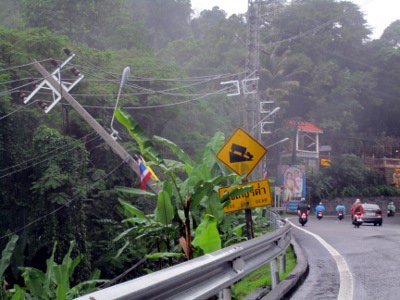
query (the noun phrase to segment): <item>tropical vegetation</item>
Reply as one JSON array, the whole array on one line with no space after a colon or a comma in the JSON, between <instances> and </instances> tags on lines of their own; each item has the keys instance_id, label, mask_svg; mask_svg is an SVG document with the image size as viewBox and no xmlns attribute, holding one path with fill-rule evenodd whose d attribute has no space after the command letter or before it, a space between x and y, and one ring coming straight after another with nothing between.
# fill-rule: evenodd
<instances>
[{"instance_id":1,"label":"tropical vegetation","mask_svg":"<svg viewBox=\"0 0 400 300\"><path fill-rule=\"evenodd\" d=\"M245 74L247 21L245 15L228 15L218 7L193 15L190 0L73 0L2 0L0 7L0 249L4 249L0 266L3 296L47 299L71 297L94 288L96 284L106 285L136 277L246 239L242 213L222 214L231 194L219 199L218 188L240 182L242 178L232 174L215 157L215 153L236 128L242 125L242 96L227 97L228 90L220 82L243 79ZM386 183L384 175L367 167L364 161L369 157L399 157L399 114L400 20L393 22L378 39L372 39L369 27L359 7L349 1L319 0L298 0L290 2L271 0L261 10L259 92L262 99L282 108L268 129L273 133L261 136L261 143L268 145L292 134L287 125L292 118L313 122L324 130L320 144L331 146L332 166L308 175L309 195L312 200L358 195L395 195L398 191ZM74 78L68 69L75 66L85 78L70 92L109 133L122 71L128 65L132 71L123 89L114 125L119 134L118 140L130 154L142 155L160 179L153 189L140 190L140 180L110 149L65 101L61 101L46 115L42 106L53 98L43 90L25 105L23 98L31 93L41 78L31 64L34 58L50 71L65 58L64 47L77 54L61 75L66 80ZM272 182L277 179L276 171L280 152L292 149L288 142L269 149L265 160ZM255 213L256 224L264 224L261 213Z\"/></svg>"}]
</instances>

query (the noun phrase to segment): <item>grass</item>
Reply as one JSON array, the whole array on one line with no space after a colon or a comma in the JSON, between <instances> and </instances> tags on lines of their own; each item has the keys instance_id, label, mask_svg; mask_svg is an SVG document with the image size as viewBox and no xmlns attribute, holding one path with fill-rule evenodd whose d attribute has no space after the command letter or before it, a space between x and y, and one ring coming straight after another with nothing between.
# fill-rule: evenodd
<instances>
[{"instance_id":1,"label":"grass","mask_svg":"<svg viewBox=\"0 0 400 300\"><path fill-rule=\"evenodd\" d=\"M232 299L244 299L248 295L252 293L257 287L271 286L270 268L268 264L249 274L241 280L234 284L232 288ZM293 251L291 247L288 247L286 251L286 273L279 273L280 280L285 279L288 275L294 268L296 264L296 260Z\"/></svg>"}]
</instances>

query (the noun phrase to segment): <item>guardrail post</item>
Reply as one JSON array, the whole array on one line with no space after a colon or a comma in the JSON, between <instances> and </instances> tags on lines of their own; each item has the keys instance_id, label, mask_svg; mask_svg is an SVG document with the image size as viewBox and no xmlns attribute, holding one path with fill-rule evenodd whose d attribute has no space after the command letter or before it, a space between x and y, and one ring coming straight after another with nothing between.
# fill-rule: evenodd
<instances>
[{"instance_id":1,"label":"guardrail post","mask_svg":"<svg viewBox=\"0 0 400 300\"><path fill-rule=\"evenodd\" d=\"M270 211L270 224L271 224L273 229L276 230L277 228L277 222L275 213L271 210Z\"/></svg>"},{"instance_id":2,"label":"guardrail post","mask_svg":"<svg viewBox=\"0 0 400 300\"><path fill-rule=\"evenodd\" d=\"M229 287L230 288L225 288L221 291L219 293L219 299L222 300L231 300L231 288Z\"/></svg>"},{"instance_id":3,"label":"guardrail post","mask_svg":"<svg viewBox=\"0 0 400 300\"><path fill-rule=\"evenodd\" d=\"M270 263L270 267L271 279L272 289L274 289L279 283L279 276L277 260L275 257Z\"/></svg>"},{"instance_id":4,"label":"guardrail post","mask_svg":"<svg viewBox=\"0 0 400 300\"><path fill-rule=\"evenodd\" d=\"M279 272L281 273L285 273L286 271L286 254L282 254L279 259L280 259L280 265Z\"/></svg>"}]
</instances>

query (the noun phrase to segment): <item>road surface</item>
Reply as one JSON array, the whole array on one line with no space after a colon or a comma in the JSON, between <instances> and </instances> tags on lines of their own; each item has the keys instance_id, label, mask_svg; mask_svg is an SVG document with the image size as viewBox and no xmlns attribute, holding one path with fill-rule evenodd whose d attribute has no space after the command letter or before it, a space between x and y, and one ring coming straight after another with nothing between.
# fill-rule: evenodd
<instances>
[{"instance_id":1,"label":"road surface","mask_svg":"<svg viewBox=\"0 0 400 300\"><path fill-rule=\"evenodd\" d=\"M322 220L318 221L315 217L311 217L303 229L315 234L313 236L298 229L294 229L294 235L307 256L309 263L309 274L304 282L290 299L337 299L340 291L341 299L400 299L400 284L398 280L400 271L400 220L398 216L390 218L384 217L382 227L366 224L357 229L352 226L348 216L340 222L334 217L325 216ZM289 218L294 224L298 225L297 218ZM322 244L325 240L327 247L331 246L331 253ZM339 282L342 276L342 284ZM344 264L340 265L342 259Z\"/></svg>"}]
</instances>

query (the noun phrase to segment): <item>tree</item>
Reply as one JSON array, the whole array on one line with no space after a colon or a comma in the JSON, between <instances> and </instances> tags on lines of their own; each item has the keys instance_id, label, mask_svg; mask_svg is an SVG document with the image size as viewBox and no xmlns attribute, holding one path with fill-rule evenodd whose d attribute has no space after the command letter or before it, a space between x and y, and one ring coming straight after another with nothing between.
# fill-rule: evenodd
<instances>
[{"instance_id":1,"label":"tree","mask_svg":"<svg viewBox=\"0 0 400 300\"><path fill-rule=\"evenodd\" d=\"M79 254L76 258L71 258L71 254L75 244L75 242L71 242L68 250L63 259L61 264L56 263L55 258L57 243L54 244L51 256L46 262L47 267L46 272L40 270L32 267L21 267L23 280L24 278L25 287L21 287L16 284L11 292L9 293L13 300L36 299L48 299L65 300L73 299L77 297L94 291L96 284L107 282L106 280L99 280L100 272L98 271L94 272L88 281L81 282L71 287L72 282L75 269L80 262L83 256Z\"/></svg>"},{"instance_id":2,"label":"tree","mask_svg":"<svg viewBox=\"0 0 400 300\"><path fill-rule=\"evenodd\" d=\"M127 9L134 20L143 22L148 30L153 50L154 49L159 49L167 45L171 41L185 37L188 33L188 25L191 13L191 5L189 0L127 0Z\"/></svg>"},{"instance_id":3,"label":"tree","mask_svg":"<svg viewBox=\"0 0 400 300\"><path fill-rule=\"evenodd\" d=\"M73 41L85 44L100 49L110 48L114 49L129 48L135 47L140 48L145 47L146 40L143 25L137 22L133 22L125 10L125 0L119 0L111 2L103 0L98 1L92 0L87 1L83 0L66 1L56 0L46 0L40 1L22 0L22 10L28 27L44 27L58 34L66 35Z\"/></svg>"},{"instance_id":4,"label":"tree","mask_svg":"<svg viewBox=\"0 0 400 300\"><path fill-rule=\"evenodd\" d=\"M400 19L396 21L392 22L384 31L380 39L386 43L394 48L398 49L400 46Z\"/></svg>"},{"instance_id":5,"label":"tree","mask_svg":"<svg viewBox=\"0 0 400 300\"><path fill-rule=\"evenodd\" d=\"M190 157L174 143L162 137L154 136L153 140L169 148L179 161L161 158L157 153L150 139L146 136L137 123L126 113L120 110L116 114L117 120L127 128L132 138L134 138L139 147L141 153L162 170L166 179L157 194L125 188L119 190L133 195L144 195L158 198L155 214L155 219L145 215L128 203L122 202L123 206L132 216L128 220L134 223L145 224L146 229L158 222L165 226L166 236L165 240L167 253L176 248L173 237L170 232L179 238L179 243L187 258L191 259L193 255L197 256L201 253L208 253L221 248L221 239L219 234L218 225L225 222L223 211L223 207L228 204L230 196L249 191L248 187L234 190L220 198L217 192L219 186L231 180L238 184L239 176L232 174L224 174L220 167L214 154L223 144L223 134L217 133L208 143L202 156L196 164ZM177 216L180 231L170 231L169 227ZM148 230L143 235L151 235L155 230ZM133 228L128 228L122 235L127 235ZM198 247L193 254L192 246ZM228 229L230 225L219 227ZM193 241L193 228L196 228Z\"/></svg>"}]
</instances>

